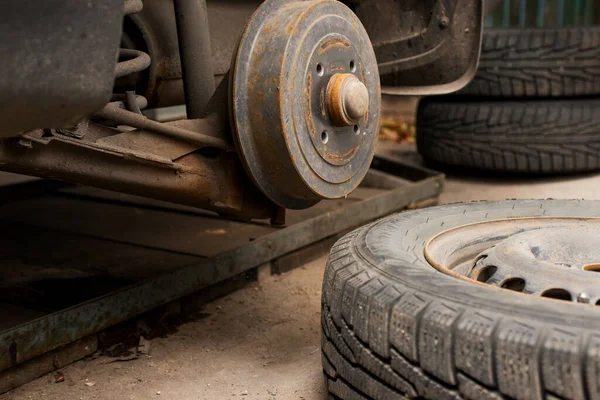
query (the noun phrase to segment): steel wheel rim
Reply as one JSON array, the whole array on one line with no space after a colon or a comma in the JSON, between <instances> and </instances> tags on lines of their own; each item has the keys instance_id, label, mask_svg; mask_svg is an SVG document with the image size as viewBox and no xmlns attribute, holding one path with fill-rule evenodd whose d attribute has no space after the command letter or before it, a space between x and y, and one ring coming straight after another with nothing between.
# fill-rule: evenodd
<instances>
[{"instance_id":1,"label":"steel wheel rim","mask_svg":"<svg viewBox=\"0 0 600 400\"><path fill-rule=\"evenodd\" d=\"M455 227L441 232L428 241L424 249L425 258L430 265L444 274L476 284L526 295L534 295L545 299L567 301L583 304L600 304L600 246L592 245L600 242L600 218L544 217L512 218L479 222Z\"/></svg>"}]
</instances>

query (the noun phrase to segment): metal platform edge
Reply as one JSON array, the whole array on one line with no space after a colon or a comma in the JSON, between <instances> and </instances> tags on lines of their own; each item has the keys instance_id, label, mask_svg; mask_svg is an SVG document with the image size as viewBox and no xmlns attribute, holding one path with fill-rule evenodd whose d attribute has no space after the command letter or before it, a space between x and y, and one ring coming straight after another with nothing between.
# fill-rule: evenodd
<instances>
[{"instance_id":1,"label":"metal platform edge","mask_svg":"<svg viewBox=\"0 0 600 400\"><path fill-rule=\"evenodd\" d=\"M444 175L435 171L407 166L387 152L375 158L368 180L387 189L394 185L398 187L382 194L315 217L259 238L245 245L166 274L139 283L106 295L48 315L4 331L0 333L0 380L15 379L14 373L9 373L23 363L67 345L84 339L105 329L210 286L234 277L336 235L406 208L413 204L438 197L443 188ZM18 385L0 381L0 393L10 390ZM407 178L416 181L412 182L398 178ZM411 176L403 176L407 170ZM84 354L70 362L88 355Z\"/></svg>"}]
</instances>

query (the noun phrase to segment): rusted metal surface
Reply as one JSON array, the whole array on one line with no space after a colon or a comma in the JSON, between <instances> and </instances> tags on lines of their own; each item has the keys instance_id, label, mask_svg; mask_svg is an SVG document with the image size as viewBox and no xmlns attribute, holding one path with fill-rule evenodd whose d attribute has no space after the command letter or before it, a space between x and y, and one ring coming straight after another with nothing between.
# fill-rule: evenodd
<instances>
[{"instance_id":1,"label":"rusted metal surface","mask_svg":"<svg viewBox=\"0 0 600 400\"><path fill-rule=\"evenodd\" d=\"M161 123L149 119L140 114L125 109L126 103L119 101L110 103L96 115L95 122L85 121L70 130L36 130L23 135L19 141L5 140L0 144L0 161L4 170L88 185L210 210L226 216L245 219L265 219L273 217L275 221L280 220L278 208L250 182L236 154L230 151L233 147L230 131L227 105L228 85L224 82L208 104L204 118ZM146 99L138 96L136 100L142 108ZM112 128L107 123L118 124ZM132 68L123 68L130 73Z\"/></svg>"},{"instance_id":2,"label":"rusted metal surface","mask_svg":"<svg viewBox=\"0 0 600 400\"><path fill-rule=\"evenodd\" d=\"M457 90L469 81L476 68L478 56L478 42L481 29L482 0L397 1L393 0L344 0L358 15L374 43L383 76L384 92L419 94L433 94ZM159 61L149 72L148 90L144 92L152 107L183 104L183 90L173 7L169 2L148 1L143 11L132 18L145 41L151 57ZM207 4L213 57L213 69L216 76L221 77L226 73L246 21L260 4L260 0L241 0L235 1L209 0Z\"/></svg>"},{"instance_id":3,"label":"rusted metal surface","mask_svg":"<svg viewBox=\"0 0 600 400\"><path fill-rule=\"evenodd\" d=\"M205 154L165 142L165 147L150 148L152 143L160 140L150 132L138 131L112 136L119 131L90 122L82 139L73 134L67 135L52 131L32 131L19 141L5 140L0 143L0 160L7 171L84 184L206 209L234 217L250 219L266 219L272 216L277 208L250 183L235 153L218 151ZM144 144L129 148L125 146L150 137ZM140 137L130 138L135 133L140 133ZM113 141L116 136L122 141Z\"/></svg>"},{"instance_id":4,"label":"rusted metal surface","mask_svg":"<svg viewBox=\"0 0 600 400\"><path fill-rule=\"evenodd\" d=\"M186 75L186 103L188 118L195 119L207 116L205 110L214 94L214 82L211 65L212 59L210 52L210 39L208 35L206 4L204 0L176 0L175 4L180 42L181 57L184 62L184 71ZM121 125L142 129L168 136L204 147L212 147L225 150L230 150L232 146L224 137L229 137L228 126L217 126L215 130L208 130L209 134L184 128L175 124L165 124L151 120L142 115L140 108L136 102L134 91L126 91L125 104L127 109L123 109L121 102L111 102L95 114L96 117L103 118ZM116 66L115 73L115 79L120 78L143 71L151 65L151 57L146 53L139 50L123 48L119 50L119 61ZM225 97L217 95L214 100L220 103L216 105L211 104L211 114L223 114L226 107ZM125 8L139 11L141 8L125 4ZM207 124L197 123L195 128L203 128ZM138 148L131 151L144 151ZM141 143L138 138L134 143ZM214 134L222 136L215 138ZM221 89L226 93L226 88ZM221 111L216 111L217 106Z\"/></svg>"},{"instance_id":5,"label":"rusted metal surface","mask_svg":"<svg viewBox=\"0 0 600 400\"><path fill-rule=\"evenodd\" d=\"M432 1L362 0L346 0L351 5L364 25L373 43L379 66L384 93L420 95L440 94L459 90L471 80L475 73L478 62L481 42L483 10L483 0L436 0Z\"/></svg>"},{"instance_id":6,"label":"rusted metal surface","mask_svg":"<svg viewBox=\"0 0 600 400\"><path fill-rule=\"evenodd\" d=\"M205 0L178 0L174 3L148 1L145 8L139 1L128 0L120 5L118 16L125 11L124 30L118 64L112 66L117 89L112 102L96 112L92 120L78 120L71 126L30 131L22 136L19 142L4 141L0 150L0 160L5 170L81 183L202 208L238 218L271 218L274 223L282 222L281 207L299 209L313 206L322 199L342 198L357 187L366 174L372 159L379 126L380 92L378 67L371 42L359 19L349 8L334 0L267 0L251 18L233 60L231 82L226 78L213 96L213 69ZM145 118L140 110L149 102L133 90L141 81L148 84L140 92L152 93L150 101L159 94L155 87L160 79L177 81L179 73L168 75L180 67L180 57L184 64L189 120L161 123ZM440 0L433 9L443 14L441 30L454 27L454 3L450 0ZM172 43L174 26L164 26L178 21L180 44ZM475 5L474 0L455 0L468 5ZM233 127L229 123L228 104L231 108ZM424 36L421 50L430 44ZM467 9L464 14L471 18L473 10ZM433 44L438 39L430 28ZM358 2L367 17L365 4ZM240 160L232 152L236 146Z\"/></svg>"},{"instance_id":7,"label":"rusted metal surface","mask_svg":"<svg viewBox=\"0 0 600 400\"><path fill-rule=\"evenodd\" d=\"M78 183L210 210L226 216L245 219L273 219L278 222L278 208L250 182L233 149L227 104L228 82L224 81L206 107L204 118L161 123L153 121L137 112L146 105L145 98L132 94L115 94L112 98L124 100L111 102L94 115L94 123L86 119L73 128L35 130L22 135L19 141L5 140L0 144L0 160L3 170ZM144 52L122 49L120 54L129 59L119 61L115 74L120 77L143 70L151 61Z\"/></svg>"},{"instance_id":8,"label":"rusted metal surface","mask_svg":"<svg viewBox=\"0 0 600 400\"><path fill-rule=\"evenodd\" d=\"M440 234L432 239L426 246L425 253L428 261L441 271L473 281L528 294L568 301L596 304L600 301L600 276L597 271L600 259L600 250L597 245L600 238L600 218L576 218L542 217L540 218L510 218L456 227Z\"/></svg>"},{"instance_id":9,"label":"rusted metal surface","mask_svg":"<svg viewBox=\"0 0 600 400\"><path fill-rule=\"evenodd\" d=\"M144 281L101 297L0 332L0 370L13 367L44 353L128 319L166 303L259 266L317 242L401 209L412 203L438 196L444 179L439 174L414 183L398 178L388 177L377 171L369 180L371 187L385 187L385 191L380 190L376 196L359 201L346 200L344 207L325 208L308 219L291 218L291 225L285 228L269 227L272 233L258 237L240 246L174 271ZM98 239L99 234L88 234L88 237ZM32 213L25 210L24 217L30 218ZM90 229L91 224L85 223L80 226ZM198 248L190 242L188 248ZM313 210L301 211L309 215ZM15 217L15 212L10 212L10 218ZM56 226L48 220L48 225ZM67 221L71 224L78 221Z\"/></svg>"},{"instance_id":10,"label":"rusted metal surface","mask_svg":"<svg viewBox=\"0 0 600 400\"><path fill-rule=\"evenodd\" d=\"M57 350L51 351L36 359L14 368L10 368L0 372L0 393L8 391L27 383L48 373L57 369L62 368L78 360L95 353L98 349L98 340L96 336L88 336L72 343Z\"/></svg>"},{"instance_id":11,"label":"rusted metal surface","mask_svg":"<svg viewBox=\"0 0 600 400\"><path fill-rule=\"evenodd\" d=\"M192 115L202 115L203 119L189 119L162 124L142 116L140 109L147 105L146 99L130 90L112 95L114 101L95 113L93 121L83 120L73 127L58 129L40 129L23 134L19 141L5 141L1 144L0 157L4 170L91 185L98 187L202 208L235 218L283 220L277 207L250 183L233 149L228 112L228 81L223 82L213 97L214 88L206 12L206 3L194 0L183 0L176 3L178 10L182 56L187 64L186 82L190 83L191 94L189 106L193 109ZM150 57L146 52L138 49L122 48L114 72L118 90L120 80L126 82L152 65ZM140 1L128 1L122 5L128 16L143 9ZM123 42L127 45L136 45L135 40L125 35ZM205 53L196 52L198 42ZM200 32L206 37L195 37Z\"/></svg>"},{"instance_id":12,"label":"rusted metal surface","mask_svg":"<svg viewBox=\"0 0 600 400\"><path fill-rule=\"evenodd\" d=\"M204 114L204 110L215 90L215 83L213 73L213 63L206 0L174 0L179 49L182 69L186 109L188 118L192 119L201 118Z\"/></svg>"},{"instance_id":13,"label":"rusted metal surface","mask_svg":"<svg viewBox=\"0 0 600 400\"><path fill-rule=\"evenodd\" d=\"M119 49L119 61L116 66L115 71L115 78L123 77L133 73L139 72L144 70L150 66L151 60L149 55L141 51L130 49Z\"/></svg>"},{"instance_id":14,"label":"rusted metal surface","mask_svg":"<svg viewBox=\"0 0 600 400\"><path fill-rule=\"evenodd\" d=\"M98 145L104 145L115 148L121 148L130 151L136 151L145 153L154 154L174 160L194 152L198 150L198 145L192 143L179 140L160 134L149 131L139 130L124 132L97 140ZM174 122L174 124L180 125L182 123ZM189 122L197 121L196 119Z\"/></svg>"},{"instance_id":15,"label":"rusted metal surface","mask_svg":"<svg viewBox=\"0 0 600 400\"><path fill-rule=\"evenodd\" d=\"M338 126L353 126L359 123L368 111L369 103L369 92L365 85L352 73L337 73L331 77L326 89L326 109L329 113L330 119Z\"/></svg>"},{"instance_id":16,"label":"rusted metal surface","mask_svg":"<svg viewBox=\"0 0 600 400\"><path fill-rule=\"evenodd\" d=\"M123 109L114 103L110 103L97 113L96 116L125 125L158 133L198 145L201 147L212 147L225 150L230 150L231 146L226 139L208 134L190 130L180 127L175 124L165 124L151 120L142 115Z\"/></svg>"},{"instance_id":17,"label":"rusted metal surface","mask_svg":"<svg viewBox=\"0 0 600 400\"><path fill-rule=\"evenodd\" d=\"M369 39L360 22L350 9L333 0L304 1L284 0L267 0L253 15L243 36L232 67L232 93L231 100L236 143L245 167L255 183L268 197L281 206L294 209L309 207L324 198L338 198L346 195L356 188L366 173L373 156L378 127L380 102L379 80L376 62ZM368 89L368 111L355 125L341 127L332 122L325 100L327 86L332 76L339 73L353 74Z\"/></svg>"},{"instance_id":18,"label":"rusted metal surface","mask_svg":"<svg viewBox=\"0 0 600 400\"><path fill-rule=\"evenodd\" d=\"M142 73L125 80L115 81L115 85L118 90L124 90L131 87L135 87L137 93L145 96L148 100L150 107L162 107L185 104L184 96L174 8L173 1L145 1L143 9L139 12L125 18L123 25L123 43L124 47L136 49L146 52L154 62L150 67Z\"/></svg>"},{"instance_id":19,"label":"rusted metal surface","mask_svg":"<svg viewBox=\"0 0 600 400\"><path fill-rule=\"evenodd\" d=\"M148 98L151 107L163 107L184 104L184 95L182 75L174 6L172 1L146 1L142 11L126 20L125 27L125 35L131 38L130 43L132 47L136 42L138 47L147 52L155 62L144 76L140 76L136 84L137 91ZM225 76L230 67L232 56L247 20L260 4L262 0L237 0L233 1L213 0L208 0L207 4L212 58L211 70L214 74L217 82Z\"/></svg>"}]
</instances>

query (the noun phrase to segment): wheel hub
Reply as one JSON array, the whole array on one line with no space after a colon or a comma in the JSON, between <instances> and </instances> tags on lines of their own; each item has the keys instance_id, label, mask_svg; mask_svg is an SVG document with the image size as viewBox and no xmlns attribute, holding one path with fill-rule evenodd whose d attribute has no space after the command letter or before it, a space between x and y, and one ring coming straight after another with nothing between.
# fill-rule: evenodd
<instances>
[{"instance_id":1,"label":"wheel hub","mask_svg":"<svg viewBox=\"0 0 600 400\"><path fill-rule=\"evenodd\" d=\"M337 74L332 76L327 86L326 95L326 105L333 123L338 126L350 126L359 123L368 111L369 101L369 95L367 87L353 74L349 73Z\"/></svg>"},{"instance_id":2,"label":"wheel hub","mask_svg":"<svg viewBox=\"0 0 600 400\"><path fill-rule=\"evenodd\" d=\"M596 303L600 301L600 219L548 218L525 218L484 222L476 224L462 226L446 231L433 238L424 249L428 262L444 273L509 290L546 297L582 303Z\"/></svg>"},{"instance_id":3,"label":"wheel hub","mask_svg":"<svg viewBox=\"0 0 600 400\"><path fill-rule=\"evenodd\" d=\"M294 209L310 207L322 199L340 198L346 196L357 187L367 172L372 159L379 126L380 88L376 59L369 38L357 17L345 5L333 0L300 1L296 0L266 0L251 19L242 38L232 66L231 89L231 111L236 143L245 168L257 186L272 200L281 206Z\"/></svg>"}]
</instances>

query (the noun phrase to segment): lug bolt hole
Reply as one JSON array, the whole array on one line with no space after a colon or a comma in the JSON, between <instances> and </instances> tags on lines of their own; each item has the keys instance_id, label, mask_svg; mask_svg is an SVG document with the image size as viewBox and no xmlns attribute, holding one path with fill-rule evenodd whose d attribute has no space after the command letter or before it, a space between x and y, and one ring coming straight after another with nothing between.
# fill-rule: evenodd
<instances>
[{"instance_id":1,"label":"lug bolt hole","mask_svg":"<svg viewBox=\"0 0 600 400\"><path fill-rule=\"evenodd\" d=\"M317 73L319 76L323 76L324 74L324 69L322 64L320 63L318 63L316 69Z\"/></svg>"},{"instance_id":2,"label":"lug bolt hole","mask_svg":"<svg viewBox=\"0 0 600 400\"><path fill-rule=\"evenodd\" d=\"M356 65L354 60L351 60L349 64L349 65L351 72L355 72L356 70Z\"/></svg>"},{"instance_id":3,"label":"lug bolt hole","mask_svg":"<svg viewBox=\"0 0 600 400\"><path fill-rule=\"evenodd\" d=\"M327 143L329 139L329 135L327 131L326 130L321 133L321 141L325 144Z\"/></svg>"},{"instance_id":4,"label":"lug bolt hole","mask_svg":"<svg viewBox=\"0 0 600 400\"><path fill-rule=\"evenodd\" d=\"M359 134L360 133L359 130L360 130L358 125L354 125L353 129L355 134Z\"/></svg>"}]
</instances>

